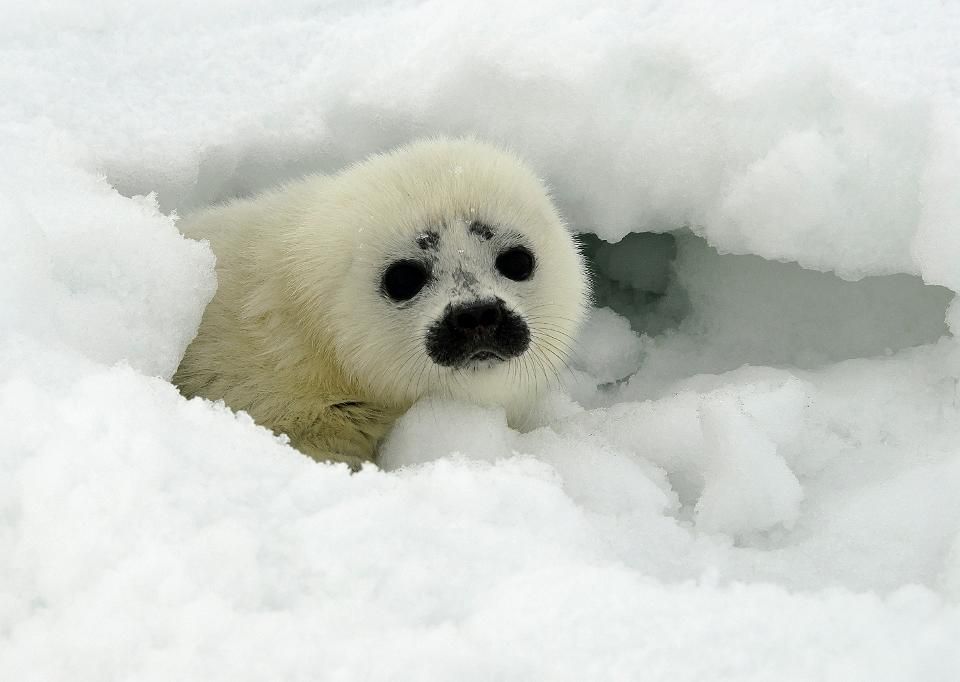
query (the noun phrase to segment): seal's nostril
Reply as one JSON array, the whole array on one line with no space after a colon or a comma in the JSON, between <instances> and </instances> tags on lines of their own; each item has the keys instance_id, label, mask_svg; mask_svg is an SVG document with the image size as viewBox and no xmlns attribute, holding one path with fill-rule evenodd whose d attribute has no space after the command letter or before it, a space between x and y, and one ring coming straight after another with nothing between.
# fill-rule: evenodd
<instances>
[{"instance_id":1,"label":"seal's nostril","mask_svg":"<svg viewBox=\"0 0 960 682\"><path fill-rule=\"evenodd\" d=\"M463 332L484 332L491 331L499 325L502 316L499 301L489 301L466 305L451 310L448 316L449 322L453 328Z\"/></svg>"},{"instance_id":2,"label":"seal's nostril","mask_svg":"<svg viewBox=\"0 0 960 682\"><path fill-rule=\"evenodd\" d=\"M478 326L479 321L473 313L472 311L465 311L455 316L455 325L462 329L472 329Z\"/></svg>"}]
</instances>

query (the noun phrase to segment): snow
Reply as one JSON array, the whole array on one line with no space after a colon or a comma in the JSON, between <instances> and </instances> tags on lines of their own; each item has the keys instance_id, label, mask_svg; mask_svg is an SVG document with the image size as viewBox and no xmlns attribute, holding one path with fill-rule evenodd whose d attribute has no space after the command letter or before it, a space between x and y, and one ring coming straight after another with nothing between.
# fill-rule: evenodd
<instances>
[{"instance_id":1,"label":"snow","mask_svg":"<svg viewBox=\"0 0 960 682\"><path fill-rule=\"evenodd\" d=\"M115 2L72 2L5 3L0 24L0 474L0 678L22 680L736 679L953 680L960 675L960 470L960 269L960 60L958 7L941 2L529 2ZM175 230L176 213L276 184L306 171L336 169L374 151L432 133L473 134L513 145L547 179L572 228L585 233L598 296L562 390L546 398L523 432L510 429L501 410L425 400L403 417L384 444L380 470L314 464L244 415L201 400L185 401L168 382L214 290L213 255Z\"/></svg>"}]
</instances>

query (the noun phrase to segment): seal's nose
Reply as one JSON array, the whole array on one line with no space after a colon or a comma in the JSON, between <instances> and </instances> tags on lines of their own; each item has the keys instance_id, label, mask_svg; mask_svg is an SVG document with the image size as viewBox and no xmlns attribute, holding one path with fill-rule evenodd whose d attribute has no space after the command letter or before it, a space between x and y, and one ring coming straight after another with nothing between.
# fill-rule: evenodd
<instances>
[{"instance_id":1,"label":"seal's nose","mask_svg":"<svg viewBox=\"0 0 960 682\"><path fill-rule=\"evenodd\" d=\"M503 317L503 303L498 299L486 301L478 301L467 304L459 305L450 309L446 316L446 323L455 330L468 335L483 335L491 333L498 327Z\"/></svg>"},{"instance_id":2,"label":"seal's nose","mask_svg":"<svg viewBox=\"0 0 960 682\"><path fill-rule=\"evenodd\" d=\"M526 351L530 343L530 332L526 322L501 299L493 297L483 300L477 299L465 302L451 303L429 328L425 340L428 355L436 364L446 367L465 367L476 361L504 361L518 356Z\"/></svg>"}]
</instances>

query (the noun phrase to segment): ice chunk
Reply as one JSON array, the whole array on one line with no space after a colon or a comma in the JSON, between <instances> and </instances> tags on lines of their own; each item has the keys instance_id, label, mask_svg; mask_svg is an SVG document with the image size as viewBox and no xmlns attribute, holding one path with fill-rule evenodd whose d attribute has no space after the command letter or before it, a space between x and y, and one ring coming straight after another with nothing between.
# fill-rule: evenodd
<instances>
[{"instance_id":1,"label":"ice chunk","mask_svg":"<svg viewBox=\"0 0 960 682\"><path fill-rule=\"evenodd\" d=\"M638 369L641 362L643 345L627 320L607 308L593 308L584 325L584 329L577 342L576 351L572 360L572 366L585 372L595 379L597 383L612 382L626 378Z\"/></svg>"},{"instance_id":2,"label":"ice chunk","mask_svg":"<svg viewBox=\"0 0 960 682\"><path fill-rule=\"evenodd\" d=\"M723 532L736 536L781 525L789 527L796 522L803 493L800 483L779 454L774 443L764 436L734 404L714 398L702 401L699 412L705 444L705 486L695 509L697 527L709 532Z\"/></svg>"}]
</instances>

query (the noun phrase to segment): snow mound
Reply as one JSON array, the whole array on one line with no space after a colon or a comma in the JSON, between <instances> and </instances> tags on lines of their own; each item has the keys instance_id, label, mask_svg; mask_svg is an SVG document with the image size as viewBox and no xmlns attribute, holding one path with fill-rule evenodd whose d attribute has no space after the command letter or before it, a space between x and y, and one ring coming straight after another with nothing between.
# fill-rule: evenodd
<instances>
[{"instance_id":1,"label":"snow mound","mask_svg":"<svg viewBox=\"0 0 960 682\"><path fill-rule=\"evenodd\" d=\"M948 4L797 2L671 3L361 2L99 2L90 5L51 1L7 7L0 32L0 297L0 677L13 680L504 679L786 679L953 680L960 674L960 358L960 269L960 113L960 12ZM474 134L517 148L548 181L573 230L583 233L599 296L562 389L544 399L523 431L511 430L500 410L425 400L404 415L383 446L382 469L314 464L244 415L201 400L185 401L168 382L216 286L210 249L176 233L176 213L264 188L305 172L330 170L423 134Z\"/></svg>"}]
</instances>

